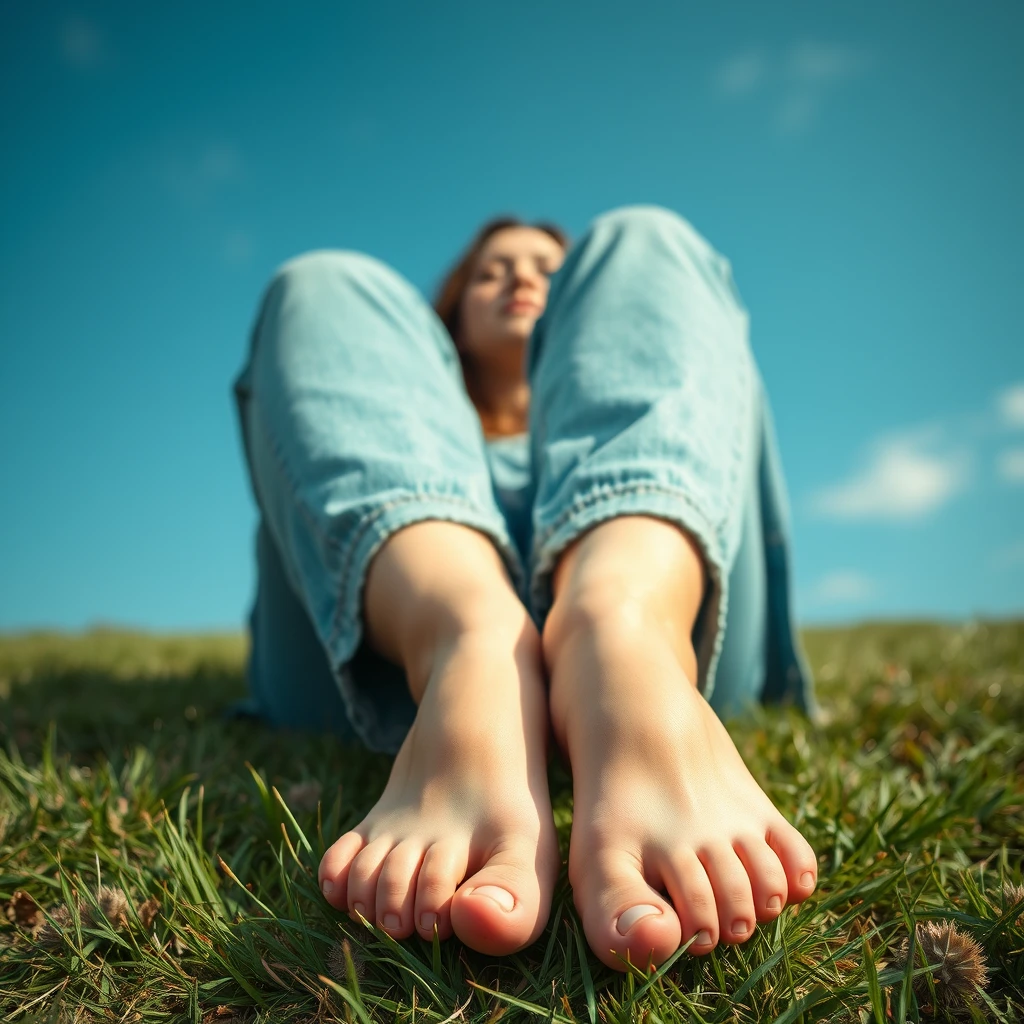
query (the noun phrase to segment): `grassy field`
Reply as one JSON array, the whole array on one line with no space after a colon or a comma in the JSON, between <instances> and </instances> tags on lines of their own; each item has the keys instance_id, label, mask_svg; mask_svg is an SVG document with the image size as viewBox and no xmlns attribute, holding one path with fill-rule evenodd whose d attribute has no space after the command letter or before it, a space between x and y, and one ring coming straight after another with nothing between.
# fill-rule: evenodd
<instances>
[{"instance_id":1,"label":"grassy field","mask_svg":"<svg viewBox=\"0 0 1024 1024\"><path fill-rule=\"evenodd\" d=\"M450 943L395 942L356 926L326 906L317 892L316 868L325 845L366 814L384 785L389 762L321 737L275 734L247 721L222 721L220 711L242 691L243 641L238 637L164 638L110 633L0 637L0 1021L324 1021L523 1021L750 1022L940 1020L1024 1021L1024 623L972 623L944 626L907 624L812 632L805 636L828 721L815 727L791 711L763 712L733 732L755 776L820 854L820 890L746 943L696 959L683 952L652 976L613 973L588 954L563 874L548 929L537 944L515 957L495 961ZM562 842L571 820L570 779L556 763L550 771Z\"/></svg>"}]
</instances>

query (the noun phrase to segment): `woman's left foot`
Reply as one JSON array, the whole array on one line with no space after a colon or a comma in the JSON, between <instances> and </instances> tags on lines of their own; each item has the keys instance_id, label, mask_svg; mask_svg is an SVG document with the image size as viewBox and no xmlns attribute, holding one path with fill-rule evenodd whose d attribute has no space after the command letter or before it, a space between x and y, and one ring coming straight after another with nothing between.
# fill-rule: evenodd
<instances>
[{"instance_id":1,"label":"woman's left foot","mask_svg":"<svg viewBox=\"0 0 1024 1024\"><path fill-rule=\"evenodd\" d=\"M784 819L750 774L724 726L688 678L662 626L636 607L626 604L608 614L578 618L546 651L551 682L551 714L556 736L569 755L574 777L574 815L568 868L577 906L591 948L606 965L624 970L623 958L642 968L661 963L693 937L690 953L705 954L719 943L742 943L754 935L755 923L774 920L786 904L804 900L815 890L816 856L802 835Z\"/></svg>"},{"instance_id":2,"label":"woman's left foot","mask_svg":"<svg viewBox=\"0 0 1024 1024\"><path fill-rule=\"evenodd\" d=\"M517 601L518 622L496 616L494 627L462 631L456 638L438 639L417 716L396 758L386 788L375 806L357 827L341 836L325 853L318 872L324 897L336 908L367 919L398 940L412 936L446 939L454 932L467 946L490 955L508 955L537 939L547 919L560 860L547 786L546 755L548 729L539 635Z\"/></svg>"}]
</instances>

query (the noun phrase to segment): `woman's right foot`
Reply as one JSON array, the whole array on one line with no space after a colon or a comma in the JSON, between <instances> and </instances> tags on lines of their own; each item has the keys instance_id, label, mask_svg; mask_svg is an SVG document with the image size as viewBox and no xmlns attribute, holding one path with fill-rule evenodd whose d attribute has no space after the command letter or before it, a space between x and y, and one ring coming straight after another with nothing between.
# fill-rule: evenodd
<instances>
[{"instance_id":1,"label":"woman's right foot","mask_svg":"<svg viewBox=\"0 0 1024 1024\"><path fill-rule=\"evenodd\" d=\"M585 932L596 955L608 965L623 970L622 956L638 967L661 963L692 937L691 954L705 954L719 943L743 943L753 935L756 923L774 920L786 904L804 900L816 887L816 864L813 851L798 831L786 821L752 777L720 719L688 679L657 629L610 619L578 632L565 646L552 678L552 712L557 736L569 753L574 779L574 818L570 848L570 878Z\"/></svg>"},{"instance_id":2,"label":"woman's right foot","mask_svg":"<svg viewBox=\"0 0 1024 1024\"><path fill-rule=\"evenodd\" d=\"M540 636L523 608L517 622L495 617L495 627L476 627L438 645L414 722L396 758L385 792L366 818L327 849L319 869L320 886L328 902L357 919L360 914L397 939L416 933L426 939L456 935L469 947L494 956L512 953L538 939L547 919L560 862L547 784L546 757L548 722Z\"/></svg>"},{"instance_id":3,"label":"woman's right foot","mask_svg":"<svg viewBox=\"0 0 1024 1024\"><path fill-rule=\"evenodd\" d=\"M572 765L574 806L568 870L575 901L591 948L606 965L622 970L624 957L637 967L660 964L691 938L690 953L705 954L719 943L745 943L754 933L756 923L774 920L786 904L805 900L815 889L817 873L815 853L797 829L790 825L753 778L722 723L694 684L697 661L689 635L703 587L702 568L692 544L673 526L648 518L626 517L598 527L566 561L543 642L550 678L552 726Z\"/></svg>"}]
</instances>

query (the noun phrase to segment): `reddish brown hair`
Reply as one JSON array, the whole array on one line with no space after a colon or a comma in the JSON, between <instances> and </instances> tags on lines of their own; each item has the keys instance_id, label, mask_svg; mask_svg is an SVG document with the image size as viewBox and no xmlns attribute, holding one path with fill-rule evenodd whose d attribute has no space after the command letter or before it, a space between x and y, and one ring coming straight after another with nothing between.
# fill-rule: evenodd
<instances>
[{"instance_id":1,"label":"reddish brown hair","mask_svg":"<svg viewBox=\"0 0 1024 1024\"><path fill-rule=\"evenodd\" d=\"M489 238L498 231L514 227L525 227L544 232L560 244L567 251L571 242L568 236L561 228L551 222L527 223L513 216L499 216L488 221L480 228L466 249L443 278L437 290L434 305L434 309L452 337L462 364L464 376L469 380L467 362L458 340L460 310L463 295L472 275L477 258Z\"/></svg>"}]
</instances>

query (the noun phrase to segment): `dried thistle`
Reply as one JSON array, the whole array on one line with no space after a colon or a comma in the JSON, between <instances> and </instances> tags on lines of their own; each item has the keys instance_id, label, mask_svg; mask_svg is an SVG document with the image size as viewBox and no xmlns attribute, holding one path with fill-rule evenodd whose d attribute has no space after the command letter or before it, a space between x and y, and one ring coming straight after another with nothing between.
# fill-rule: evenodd
<instances>
[{"instance_id":1,"label":"dried thistle","mask_svg":"<svg viewBox=\"0 0 1024 1024\"><path fill-rule=\"evenodd\" d=\"M204 1024L242 1024L244 1018L236 1012L234 1008L228 1005L222 1004L217 1006L211 1011L207 1011L202 1019Z\"/></svg>"},{"instance_id":2,"label":"dried thistle","mask_svg":"<svg viewBox=\"0 0 1024 1024\"><path fill-rule=\"evenodd\" d=\"M347 975L347 966L343 945L336 943L330 947L326 957L326 967L328 975L336 981L344 981Z\"/></svg>"},{"instance_id":3,"label":"dried thistle","mask_svg":"<svg viewBox=\"0 0 1024 1024\"><path fill-rule=\"evenodd\" d=\"M65 904L60 904L49 911L49 919L45 921L35 934L36 940L40 945L50 949L62 945L64 934L71 929L73 921L72 915Z\"/></svg>"},{"instance_id":4,"label":"dried thistle","mask_svg":"<svg viewBox=\"0 0 1024 1024\"><path fill-rule=\"evenodd\" d=\"M1008 909L1014 906L1024 899L1024 885L1017 885L1009 883L1004 883L1002 890L1002 895L1004 903L1004 908ZM1024 927L1024 911L1016 919L1014 924L1018 927Z\"/></svg>"},{"instance_id":5,"label":"dried thistle","mask_svg":"<svg viewBox=\"0 0 1024 1024\"><path fill-rule=\"evenodd\" d=\"M154 897L149 897L142 903L137 906L137 913L142 927L148 930L152 925L160 909L160 902Z\"/></svg>"},{"instance_id":6,"label":"dried thistle","mask_svg":"<svg viewBox=\"0 0 1024 1024\"><path fill-rule=\"evenodd\" d=\"M8 920L22 928L32 931L39 927L43 922L42 911L32 896L19 889L4 906L5 915Z\"/></svg>"},{"instance_id":7,"label":"dried thistle","mask_svg":"<svg viewBox=\"0 0 1024 1024\"><path fill-rule=\"evenodd\" d=\"M977 942L948 922L927 922L916 925L915 966L930 967L937 1001L942 1006L953 1011L966 1008L977 1000L978 992L988 985L988 971L982 948ZM894 962L901 967L906 966L909 949L909 939L905 939L894 951ZM925 976L914 979L915 993L921 1002L929 999L929 991Z\"/></svg>"},{"instance_id":8,"label":"dried thistle","mask_svg":"<svg viewBox=\"0 0 1024 1024\"><path fill-rule=\"evenodd\" d=\"M79 1006L72 1009L61 1009L58 1013L57 1020L57 1024L87 1024L97 1019L84 1008Z\"/></svg>"},{"instance_id":9,"label":"dried thistle","mask_svg":"<svg viewBox=\"0 0 1024 1024\"><path fill-rule=\"evenodd\" d=\"M285 801L289 807L300 812L310 812L315 811L322 794L322 784L314 779L306 782L296 783L290 786L285 795Z\"/></svg>"},{"instance_id":10,"label":"dried thistle","mask_svg":"<svg viewBox=\"0 0 1024 1024\"><path fill-rule=\"evenodd\" d=\"M356 978L361 980L364 976L366 963L365 958L359 950L353 948L349 941L346 937L341 943L332 944L326 958L326 965L329 976L338 981L344 981L347 977L347 959L351 959Z\"/></svg>"},{"instance_id":11,"label":"dried thistle","mask_svg":"<svg viewBox=\"0 0 1024 1024\"><path fill-rule=\"evenodd\" d=\"M120 930L127 922L126 914L128 899L124 891L116 887L101 886L97 893L98 913L116 930ZM89 918L92 924L97 925L102 923L95 908L89 907Z\"/></svg>"}]
</instances>

